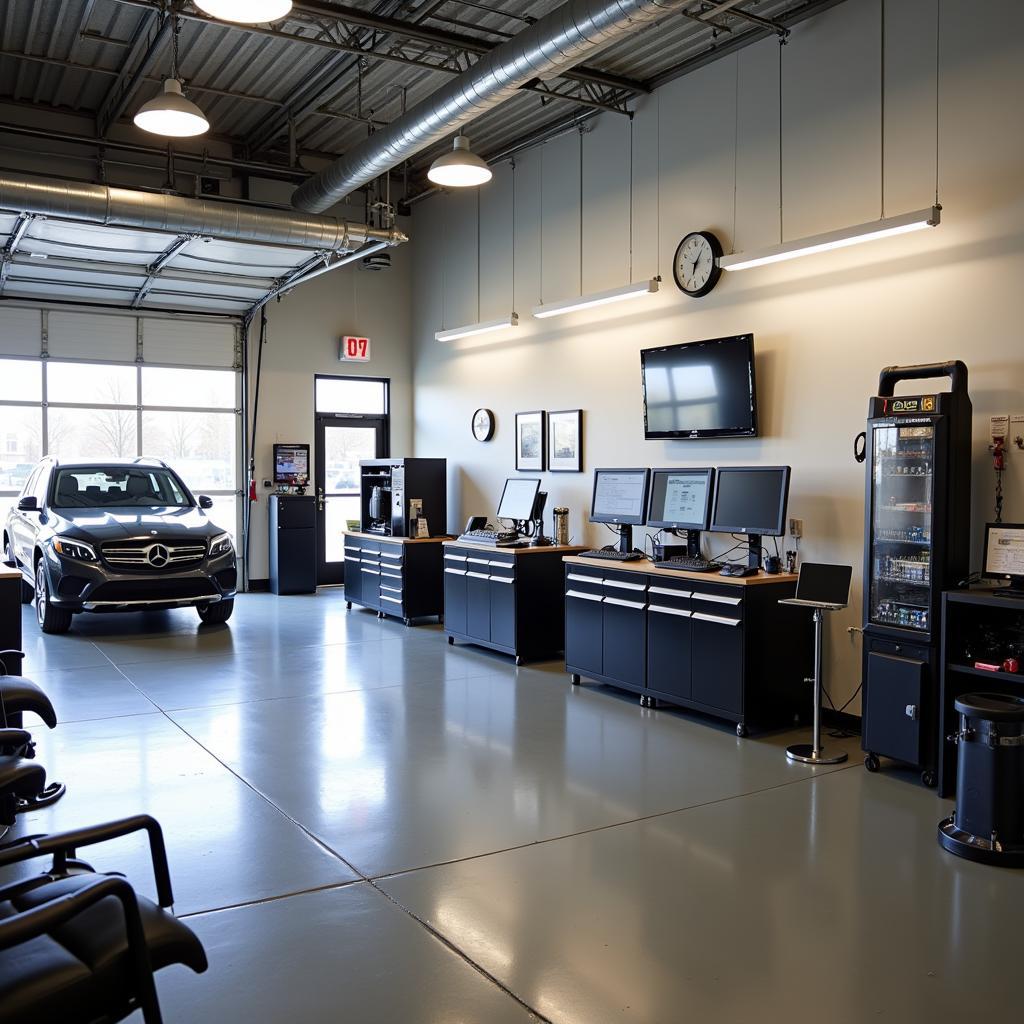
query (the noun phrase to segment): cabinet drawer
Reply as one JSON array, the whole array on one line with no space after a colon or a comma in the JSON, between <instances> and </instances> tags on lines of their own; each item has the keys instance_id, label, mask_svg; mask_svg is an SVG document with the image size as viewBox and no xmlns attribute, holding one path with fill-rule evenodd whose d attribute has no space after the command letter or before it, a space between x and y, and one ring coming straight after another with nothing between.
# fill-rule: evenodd
<instances>
[{"instance_id":1,"label":"cabinet drawer","mask_svg":"<svg viewBox=\"0 0 1024 1024\"><path fill-rule=\"evenodd\" d=\"M402 605L402 597L400 593L396 594L390 594L385 592L385 588L381 588L380 597L383 609L390 605L400 608Z\"/></svg>"},{"instance_id":2,"label":"cabinet drawer","mask_svg":"<svg viewBox=\"0 0 1024 1024\"><path fill-rule=\"evenodd\" d=\"M351 554L358 556L362 550L361 546L355 544L345 543L344 548L346 555Z\"/></svg>"},{"instance_id":3,"label":"cabinet drawer","mask_svg":"<svg viewBox=\"0 0 1024 1024\"><path fill-rule=\"evenodd\" d=\"M446 552L443 557L443 559L446 565L464 565L467 559L466 555L453 552Z\"/></svg>"},{"instance_id":4,"label":"cabinet drawer","mask_svg":"<svg viewBox=\"0 0 1024 1024\"><path fill-rule=\"evenodd\" d=\"M743 619L743 597L735 593L724 593L693 589L690 599L692 609L695 613L699 612L711 615L721 616L732 619Z\"/></svg>"},{"instance_id":5,"label":"cabinet drawer","mask_svg":"<svg viewBox=\"0 0 1024 1024\"><path fill-rule=\"evenodd\" d=\"M582 595L586 597L592 597L599 602L605 592L603 588L603 580L600 576L587 575L570 571L566 573L565 582L566 594Z\"/></svg>"},{"instance_id":6,"label":"cabinet drawer","mask_svg":"<svg viewBox=\"0 0 1024 1024\"><path fill-rule=\"evenodd\" d=\"M404 551L401 545L381 545L380 554L381 561L385 563L400 564L404 558Z\"/></svg>"}]
</instances>

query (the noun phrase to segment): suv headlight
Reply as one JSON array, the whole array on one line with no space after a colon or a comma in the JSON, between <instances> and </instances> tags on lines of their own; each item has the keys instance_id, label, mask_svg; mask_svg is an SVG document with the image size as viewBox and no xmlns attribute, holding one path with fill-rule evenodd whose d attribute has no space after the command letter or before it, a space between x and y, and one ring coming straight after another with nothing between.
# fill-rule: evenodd
<instances>
[{"instance_id":1,"label":"suv headlight","mask_svg":"<svg viewBox=\"0 0 1024 1024\"><path fill-rule=\"evenodd\" d=\"M233 551L233 544L230 535L225 532L213 538L210 545L210 557L215 557L226 554Z\"/></svg>"},{"instance_id":2,"label":"suv headlight","mask_svg":"<svg viewBox=\"0 0 1024 1024\"><path fill-rule=\"evenodd\" d=\"M60 555L77 561L90 562L98 561L95 551L87 542L75 541L59 538L55 538L52 542L53 549Z\"/></svg>"}]
</instances>

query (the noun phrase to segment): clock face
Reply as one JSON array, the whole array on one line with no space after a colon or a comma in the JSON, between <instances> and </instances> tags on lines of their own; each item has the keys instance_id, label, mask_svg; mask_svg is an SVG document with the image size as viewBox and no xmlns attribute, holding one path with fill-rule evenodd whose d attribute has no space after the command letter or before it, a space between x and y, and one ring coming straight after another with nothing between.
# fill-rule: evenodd
<instances>
[{"instance_id":1,"label":"clock face","mask_svg":"<svg viewBox=\"0 0 1024 1024\"><path fill-rule=\"evenodd\" d=\"M701 231L694 231L685 236L677 248L674 260L673 272L677 286L685 293L693 297L700 297L707 294L713 289L721 274L721 269L716 261L722 254L722 248L716 237L711 232Z\"/></svg>"},{"instance_id":2,"label":"clock face","mask_svg":"<svg viewBox=\"0 0 1024 1024\"><path fill-rule=\"evenodd\" d=\"M474 414L472 422L472 429L474 437L479 441L489 441L493 436L495 425L493 413L488 409L482 408L477 410Z\"/></svg>"}]
</instances>

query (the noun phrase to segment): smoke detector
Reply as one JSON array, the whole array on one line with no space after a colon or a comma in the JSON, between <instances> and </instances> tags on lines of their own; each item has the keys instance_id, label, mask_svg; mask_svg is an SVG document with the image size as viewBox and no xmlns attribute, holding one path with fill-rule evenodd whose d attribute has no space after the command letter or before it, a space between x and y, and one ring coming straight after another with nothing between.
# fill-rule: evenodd
<instances>
[{"instance_id":1,"label":"smoke detector","mask_svg":"<svg viewBox=\"0 0 1024 1024\"><path fill-rule=\"evenodd\" d=\"M361 268L366 271L379 272L391 269L391 255L386 252L378 252L364 257L361 261Z\"/></svg>"}]
</instances>

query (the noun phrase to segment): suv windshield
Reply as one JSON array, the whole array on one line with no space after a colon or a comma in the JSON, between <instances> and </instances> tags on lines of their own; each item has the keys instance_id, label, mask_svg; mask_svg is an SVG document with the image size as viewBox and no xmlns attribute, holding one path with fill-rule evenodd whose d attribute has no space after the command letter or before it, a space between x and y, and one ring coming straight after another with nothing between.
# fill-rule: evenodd
<instances>
[{"instance_id":1,"label":"suv windshield","mask_svg":"<svg viewBox=\"0 0 1024 1024\"><path fill-rule=\"evenodd\" d=\"M189 507L191 503L174 475L168 469L148 467L101 467L58 469L53 495L52 508L144 507Z\"/></svg>"}]
</instances>

